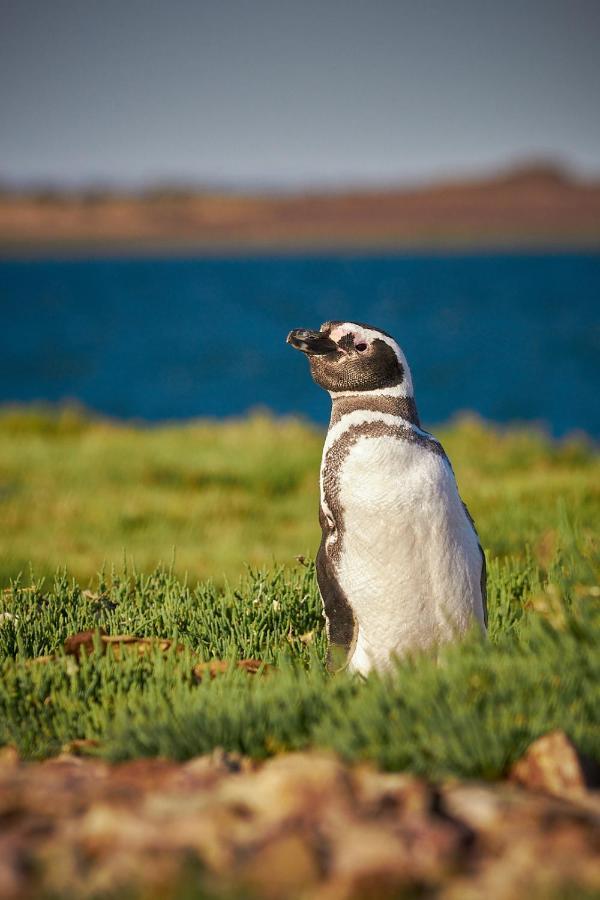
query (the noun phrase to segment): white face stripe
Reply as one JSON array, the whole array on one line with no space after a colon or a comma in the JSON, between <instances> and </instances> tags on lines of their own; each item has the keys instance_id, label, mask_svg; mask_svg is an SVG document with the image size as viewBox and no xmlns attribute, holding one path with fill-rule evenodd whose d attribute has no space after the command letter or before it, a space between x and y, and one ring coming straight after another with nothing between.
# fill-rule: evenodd
<instances>
[{"instance_id":1,"label":"white face stripe","mask_svg":"<svg viewBox=\"0 0 600 900\"><path fill-rule=\"evenodd\" d=\"M330 338L337 342L346 334L351 334L355 335L357 339L356 343L363 341L370 344L373 340L378 339L389 345L394 351L399 360L403 362L404 356L401 349L394 339L376 330L363 327L351 322L345 322L335 327L330 333Z\"/></svg>"},{"instance_id":2,"label":"white face stripe","mask_svg":"<svg viewBox=\"0 0 600 900\"><path fill-rule=\"evenodd\" d=\"M362 392L349 391L345 392L329 392L332 397L347 396L385 396L405 398L414 398L414 393L411 372L404 354L402 350L395 340L387 335L375 329L366 328L351 322L344 322L334 327L329 334L330 338L337 342L346 334L353 334L356 338L355 343L364 342L370 344L376 339L382 341L392 348L404 371L404 377L401 384L394 387Z\"/></svg>"},{"instance_id":3,"label":"white face stripe","mask_svg":"<svg viewBox=\"0 0 600 900\"><path fill-rule=\"evenodd\" d=\"M327 391L332 399L342 397L356 397L361 398L380 397L413 398L412 385L409 372L409 383L410 391L407 388L406 368L404 377L402 384L391 387L381 388L372 390L356 391L351 390L345 391Z\"/></svg>"}]
</instances>

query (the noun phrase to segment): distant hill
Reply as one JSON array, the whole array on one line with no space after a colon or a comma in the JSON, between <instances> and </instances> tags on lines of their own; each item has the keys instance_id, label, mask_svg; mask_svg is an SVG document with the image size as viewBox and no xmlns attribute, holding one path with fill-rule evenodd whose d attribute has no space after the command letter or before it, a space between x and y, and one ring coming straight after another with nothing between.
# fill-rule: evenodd
<instances>
[{"instance_id":1,"label":"distant hill","mask_svg":"<svg viewBox=\"0 0 600 900\"><path fill-rule=\"evenodd\" d=\"M114 191L0 191L0 251L44 249L170 249L227 250L232 249L389 248L447 246L513 246L600 245L600 181L581 182L557 165L533 164L513 168L489 178L450 181L419 187L406 187L254 194L160 187L139 194Z\"/></svg>"}]
</instances>

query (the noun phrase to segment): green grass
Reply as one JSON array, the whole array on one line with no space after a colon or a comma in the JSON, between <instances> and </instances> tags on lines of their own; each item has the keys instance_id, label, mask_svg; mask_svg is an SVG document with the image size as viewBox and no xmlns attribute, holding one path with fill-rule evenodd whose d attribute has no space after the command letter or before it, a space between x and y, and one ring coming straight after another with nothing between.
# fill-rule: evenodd
<instances>
[{"instance_id":1,"label":"green grass","mask_svg":"<svg viewBox=\"0 0 600 900\"><path fill-rule=\"evenodd\" d=\"M565 523L562 550L547 576L531 560L523 566L495 562L490 567L490 642L472 638L445 651L441 666L424 656L404 662L388 677L327 676L323 667L324 637L312 564L289 572L249 573L238 589L218 589L205 583L191 588L163 569L148 577L125 575L100 586L99 598L89 598L63 575L49 589L15 590L3 594L3 620L0 630L0 742L15 743L23 754L36 759L57 752L64 743L79 737L100 740L99 752L115 759L157 754L182 759L220 747L258 757L311 746L334 749L350 760L369 759L388 769L405 768L430 775L499 776L535 737L555 727L564 728L587 753L600 758L600 731L597 712L600 699L600 622L597 581L593 560L580 554L577 538ZM59 651L66 635L96 625L112 632L177 637L187 651L114 660L111 653L84 657L79 665ZM197 658L237 658L257 655L280 670L251 678L237 671L196 685L191 670ZM58 652L52 662L31 662L35 656Z\"/></svg>"},{"instance_id":2,"label":"green grass","mask_svg":"<svg viewBox=\"0 0 600 900\"><path fill-rule=\"evenodd\" d=\"M294 420L275 420L264 415L223 423L199 422L183 425L142 428L93 419L80 412L19 409L0 410L0 585L28 570L31 562L37 575L52 575L58 566L67 565L72 574L86 584L105 563L121 564L124 555L142 571L151 571L161 561L194 578L237 579L247 565L293 564L295 555L313 555L321 537L317 520L318 472L323 435L316 429ZM600 516L600 458L583 438L555 444L536 431L525 429L497 430L469 417L436 432L449 452L464 497L476 521L484 547L493 554L522 553L527 542L545 566L555 547L557 502L561 500L578 519L585 534L597 529Z\"/></svg>"},{"instance_id":3,"label":"green grass","mask_svg":"<svg viewBox=\"0 0 600 900\"><path fill-rule=\"evenodd\" d=\"M429 775L498 777L535 737L553 728L564 728L584 751L600 759L600 577L595 537L600 507L598 454L581 439L556 445L535 432L517 429L502 433L468 419L439 432L449 453L488 554L490 637L486 642L475 636L443 652L441 665L424 656L403 662L387 677L327 676L323 664L325 640L313 565L295 563L294 553L312 553L317 545L316 486L321 435L302 424L257 417L245 422L138 429L90 420L81 415L12 411L0 418L2 498L4 578L24 567L26 573L0 595L0 743L14 743L27 758L45 758L75 738L99 740L97 752L114 759L160 754L183 759L219 746L259 757L311 746L334 749L349 760L370 760L387 769L406 768ZM111 652L84 657L78 665L60 649L69 634L98 626L108 632L174 638L185 651L114 660ZM191 674L197 659L255 657L276 665L278 671L252 678L235 671L198 685ZM125 549L128 560L92 579L93 566L122 558ZM124 525L124 510L135 510L145 526ZM44 578L40 573L67 563L71 572ZM176 545L173 565L153 568ZM266 565L238 575L247 560ZM32 560L34 575L21 562ZM273 439L283 448L274 455ZM34 660L55 653L52 661Z\"/></svg>"},{"instance_id":4,"label":"green grass","mask_svg":"<svg viewBox=\"0 0 600 900\"><path fill-rule=\"evenodd\" d=\"M50 411L15 410L0 415L0 583L29 570L30 562L38 574L52 575L58 565L67 564L74 575L87 582L105 563L122 562L124 554L143 571L175 560L175 572L205 578L238 577L246 564L259 565L293 561L294 555L310 552L319 541L316 514L318 470L322 438L318 431L295 421L277 421L261 415L242 421L142 428L96 420L68 409L58 416Z\"/></svg>"}]
</instances>

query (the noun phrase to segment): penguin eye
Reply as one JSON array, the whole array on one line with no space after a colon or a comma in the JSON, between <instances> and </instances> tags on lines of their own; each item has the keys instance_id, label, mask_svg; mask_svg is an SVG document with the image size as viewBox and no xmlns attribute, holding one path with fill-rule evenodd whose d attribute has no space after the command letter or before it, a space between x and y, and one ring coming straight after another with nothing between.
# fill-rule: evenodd
<instances>
[{"instance_id":1,"label":"penguin eye","mask_svg":"<svg viewBox=\"0 0 600 900\"><path fill-rule=\"evenodd\" d=\"M364 352L367 348L367 344L363 342L362 342L355 345L355 349L360 352Z\"/></svg>"}]
</instances>

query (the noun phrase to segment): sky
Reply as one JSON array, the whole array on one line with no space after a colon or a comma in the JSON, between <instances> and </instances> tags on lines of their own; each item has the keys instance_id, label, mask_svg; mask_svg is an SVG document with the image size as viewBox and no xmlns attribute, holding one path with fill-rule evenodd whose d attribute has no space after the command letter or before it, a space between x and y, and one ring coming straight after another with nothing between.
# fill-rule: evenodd
<instances>
[{"instance_id":1,"label":"sky","mask_svg":"<svg viewBox=\"0 0 600 900\"><path fill-rule=\"evenodd\" d=\"M4 0L0 5L0 181L16 183L141 185L158 181L270 187L425 181L438 178L484 173L528 159L558 159L583 176L600 175L600 2L596 0L475 0L335 2L331 0L283 0L250 2L186 0Z\"/></svg>"}]
</instances>

